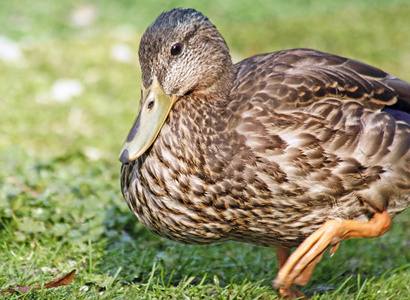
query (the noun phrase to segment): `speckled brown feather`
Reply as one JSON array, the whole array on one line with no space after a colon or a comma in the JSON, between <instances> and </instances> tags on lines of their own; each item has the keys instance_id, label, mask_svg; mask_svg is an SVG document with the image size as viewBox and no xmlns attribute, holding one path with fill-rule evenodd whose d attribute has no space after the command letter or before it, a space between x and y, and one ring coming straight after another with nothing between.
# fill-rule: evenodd
<instances>
[{"instance_id":1,"label":"speckled brown feather","mask_svg":"<svg viewBox=\"0 0 410 300\"><path fill-rule=\"evenodd\" d=\"M403 97L402 102L410 103L410 91L409 84L398 79L378 69L363 63L311 49L291 49L273 53L258 55L244 60L235 65L236 80L233 93L243 93L254 98L266 96L270 103L277 110L288 109L305 106L322 99L333 97L358 100L367 108L380 109L387 105L395 105L399 97L395 87L399 87Z\"/></svg>"},{"instance_id":2,"label":"speckled brown feather","mask_svg":"<svg viewBox=\"0 0 410 300\"><path fill-rule=\"evenodd\" d=\"M266 246L295 247L328 219L348 219L367 220L374 212L386 209L393 216L406 208L410 201L410 126L402 121L398 121L391 115L380 110L385 106L406 108L410 98L410 85L378 69L359 62L309 49L294 49L251 57L233 66L234 81L226 86L233 86L227 97L223 98L224 92L214 94L190 87L188 93L181 97L174 105L154 144L136 161L122 165L121 185L124 198L141 223L155 234L184 243L201 244L232 240ZM164 70L156 70L155 59L143 59L149 55L142 44L142 69L146 87L154 74L163 74ZM156 31L154 26L150 30L155 37ZM146 35L142 41L149 39L153 35Z\"/></svg>"}]
</instances>

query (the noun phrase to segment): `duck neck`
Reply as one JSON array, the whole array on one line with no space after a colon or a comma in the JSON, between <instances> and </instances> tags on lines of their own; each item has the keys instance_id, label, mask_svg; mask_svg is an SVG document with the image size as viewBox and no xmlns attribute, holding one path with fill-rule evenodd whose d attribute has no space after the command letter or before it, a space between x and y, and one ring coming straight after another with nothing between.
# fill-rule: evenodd
<instances>
[{"instance_id":1,"label":"duck neck","mask_svg":"<svg viewBox=\"0 0 410 300\"><path fill-rule=\"evenodd\" d=\"M231 60L229 56L229 61L225 61L223 65L218 68L222 71L215 75L213 84L206 89L197 92L196 95L203 95L208 99L206 100L222 101L226 100L229 96L233 86L234 80L234 68Z\"/></svg>"},{"instance_id":2,"label":"duck neck","mask_svg":"<svg viewBox=\"0 0 410 300\"><path fill-rule=\"evenodd\" d=\"M206 44L207 45L206 52L202 54L203 61L207 61L201 67L203 77L196 85L192 92L200 95L204 95L215 100L224 100L228 98L233 86L235 77L234 73L235 69L229 52L229 49L225 41L213 25L212 27L207 30L202 30L201 35L207 36L202 39L207 41ZM208 58L207 54L211 53Z\"/></svg>"}]
</instances>

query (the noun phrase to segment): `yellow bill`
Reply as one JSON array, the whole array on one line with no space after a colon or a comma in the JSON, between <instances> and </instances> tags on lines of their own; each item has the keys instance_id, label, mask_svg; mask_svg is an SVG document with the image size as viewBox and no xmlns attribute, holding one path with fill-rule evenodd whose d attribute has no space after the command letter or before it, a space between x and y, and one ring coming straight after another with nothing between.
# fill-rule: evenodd
<instances>
[{"instance_id":1,"label":"yellow bill","mask_svg":"<svg viewBox=\"0 0 410 300\"><path fill-rule=\"evenodd\" d=\"M140 157L152 144L155 140L161 129L173 105L178 98L176 95L171 96L164 93L156 77L154 79L151 85L147 90L142 87L143 94L139 114L131 129L123 146L119 158L122 163L128 163Z\"/></svg>"}]
</instances>

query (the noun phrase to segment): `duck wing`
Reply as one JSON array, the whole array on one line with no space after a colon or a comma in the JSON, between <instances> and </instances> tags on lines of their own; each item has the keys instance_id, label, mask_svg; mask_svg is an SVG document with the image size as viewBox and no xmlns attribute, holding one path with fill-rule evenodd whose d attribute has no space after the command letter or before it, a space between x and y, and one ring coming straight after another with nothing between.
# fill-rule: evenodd
<instances>
[{"instance_id":1,"label":"duck wing","mask_svg":"<svg viewBox=\"0 0 410 300\"><path fill-rule=\"evenodd\" d=\"M358 61L310 49L293 49L254 56L235 64L236 79L232 94L245 94L251 99L268 100L272 108L278 111L283 111L306 107L318 101L328 98L342 99L359 101L366 108L377 110L387 106L394 110L410 113L410 84L395 77L379 69Z\"/></svg>"},{"instance_id":2,"label":"duck wing","mask_svg":"<svg viewBox=\"0 0 410 300\"><path fill-rule=\"evenodd\" d=\"M353 218L360 214L359 203L368 205L371 211L382 211L389 206L389 214L394 215L409 205L410 177L410 128L406 120L410 123L410 84L366 64L337 56L309 49L296 49L255 56L236 64L236 80L231 95L230 108L238 116L235 131L258 160L262 161L267 182L277 173L285 174L286 180L278 187L271 188L279 193L276 197L299 190L301 197L292 196L297 203L304 203L298 198L321 199L315 206L319 207L322 200L330 197L345 209L335 208L338 217ZM402 118L380 111L386 107L403 114Z\"/></svg>"}]
</instances>

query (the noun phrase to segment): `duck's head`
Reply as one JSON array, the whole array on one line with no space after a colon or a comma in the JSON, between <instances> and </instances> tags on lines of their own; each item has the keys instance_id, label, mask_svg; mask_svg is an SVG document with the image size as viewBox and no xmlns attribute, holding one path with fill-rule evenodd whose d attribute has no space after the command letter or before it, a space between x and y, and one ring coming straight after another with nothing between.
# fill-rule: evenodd
<instances>
[{"instance_id":1,"label":"duck's head","mask_svg":"<svg viewBox=\"0 0 410 300\"><path fill-rule=\"evenodd\" d=\"M233 85L234 77L233 66L227 45L215 26L201 13L193 9L183 9L177 8L163 13L148 27L141 40L139 48L139 58L142 74L142 96L138 116L130 131L121 151L120 158L121 163L127 163L136 159L144 153L154 142L175 102L182 97L188 94L198 94L215 101L219 101L227 98Z\"/></svg>"}]
</instances>

